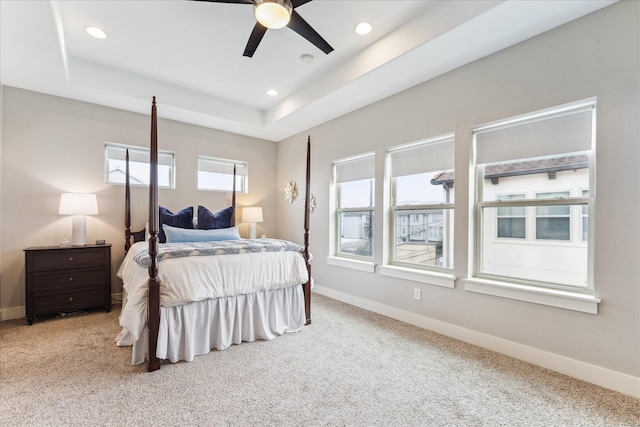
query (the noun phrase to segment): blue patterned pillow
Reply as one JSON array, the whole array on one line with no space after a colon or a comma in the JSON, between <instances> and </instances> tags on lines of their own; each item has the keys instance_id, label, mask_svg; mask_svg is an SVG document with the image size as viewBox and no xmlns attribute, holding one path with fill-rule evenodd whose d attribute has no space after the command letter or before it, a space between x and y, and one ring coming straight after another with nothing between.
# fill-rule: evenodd
<instances>
[{"instance_id":1,"label":"blue patterned pillow","mask_svg":"<svg viewBox=\"0 0 640 427\"><path fill-rule=\"evenodd\" d=\"M175 214L160 205L159 210L159 221L160 225L159 230L159 243L166 243L166 236L163 229L163 224L180 228L189 229L193 229L193 207L189 207L182 210Z\"/></svg>"},{"instance_id":2,"label":"blue patterned pillow","mask_svg":"<svg viewBox=\"0 0 640 427\"><path fill-rule=\"evenodd\" d=\"M232 221L234 213L234 207L229 207L221 210L215 213L210 212L208 209L202 206L198 206L197 228L205 230L210 229L228 228L232 226Z\"/></svg>"}]
</instances>

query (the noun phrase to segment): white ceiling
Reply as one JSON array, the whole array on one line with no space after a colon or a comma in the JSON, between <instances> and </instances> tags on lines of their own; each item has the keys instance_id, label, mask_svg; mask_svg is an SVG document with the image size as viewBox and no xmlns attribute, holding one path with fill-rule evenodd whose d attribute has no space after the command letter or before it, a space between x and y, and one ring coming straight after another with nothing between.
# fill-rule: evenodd
<instances>
[{"instance_id":1,"label":"white ceiling","mask_svg":"<svg viewBox=\"0 0 640 427\"><path fill-rule=\"evenodd\" d=\"M252 5L178 1L34 1L0 0L0 83L7 85L147 114L152 96L157 96L159 116L264 139L278 141L403 90L614 3L610 0L474 0L441 1L429 0L315 0L295 9L335 50L327 56L291 29L268 30L252 59L243 57L242 53L255 22ZM98 26L109 34L106 40L93 39L83 30L86 25ZM362 20L373 22L374 30L367 36L359 36L352 30ZM299 59L304 53L315 56L312 64L305 64ZM279 91L275 98L265 94L270 87Z\"/></svg>"}]
</instances>

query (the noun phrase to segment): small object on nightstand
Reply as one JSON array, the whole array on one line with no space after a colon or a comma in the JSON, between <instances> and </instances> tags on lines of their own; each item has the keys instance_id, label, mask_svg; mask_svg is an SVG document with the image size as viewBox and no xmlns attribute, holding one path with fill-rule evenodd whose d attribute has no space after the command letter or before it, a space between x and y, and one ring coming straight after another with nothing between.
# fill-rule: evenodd
<instances>
[{"instance_id":1,"label":"small object on nightstand","mask_svg":"<svg viewBox=\"0 0 640 427\"><path fill-rule=\"evenodd\" d=\"M64 236L63 240L59 243L60 247L68 247L72 244L71 243L67 238L67 236Z\"/></svg>"},{"instance_id":2,"label":"small object on nightstand","mask_svg":"<svg viewBox=\"0 0 640 427\"><path fill-rule=\"evenodd\" d=\"M96 245L103 245L107 242L104 240L96 240Z\"/></svg>"}]
</instances>

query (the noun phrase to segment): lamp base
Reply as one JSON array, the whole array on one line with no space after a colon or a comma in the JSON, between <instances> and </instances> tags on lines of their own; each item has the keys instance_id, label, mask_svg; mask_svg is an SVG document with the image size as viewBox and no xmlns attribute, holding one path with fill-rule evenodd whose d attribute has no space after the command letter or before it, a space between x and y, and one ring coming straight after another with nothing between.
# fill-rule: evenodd
<instances>
[{"instance_id":1,"label":"lamp base","mask_svg":"<svg viewBox=\"0 0 640 427\"><path fill-rule=\"evenodd\" d=\"M86 216L82 215L76 215L72 217L72 246L86 246Z\"/></svg>"},{"instance_id":2,"label":"lamp base","mask_svg":"<svg viewBox=\"0 0 640 427\"><path fill-rule=\"evenodd\" d=\"M256 223L249 223L249 239L256 239Z\"/></svg>"}]
</instances>

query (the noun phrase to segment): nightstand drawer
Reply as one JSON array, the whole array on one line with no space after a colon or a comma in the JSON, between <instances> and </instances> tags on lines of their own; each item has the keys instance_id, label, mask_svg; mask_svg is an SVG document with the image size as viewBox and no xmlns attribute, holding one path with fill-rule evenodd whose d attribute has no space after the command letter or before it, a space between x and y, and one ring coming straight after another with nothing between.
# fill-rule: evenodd
<instances>
[{"instance_id":1,"label":"nightstand drawer","mask_svg":"<svg viewBox=\"0 0 640 427\"><path fill-rule=\"evenodd\" d=\"M35 256L31 257L30 272L41 271L62 270L80 268L94 267L97 265L106 265L109 259L105 259L105 250L82 249L68 249L64 250L56 250L44 251Z\"/></svg>"},{"instance_id":2,"label":"nightstand drawer","mask_svg":"<svg viewBox=\"0 0 640 427\"><path fill-rule=\"evenodd\" d=\"M104 288L93 288L53 293L37 293L32 295L32 309L33 315L37 315L61 312L67 312L87 308L101 306L110 306L110 297Z\"/></svg>"},{"instance_id":3,"label":"nightstand drawer","mask_svg":"<svg viewBox=\"0 0 640 427\"><path fill-rule=\"evenodd\" d=\"M50 290L63 287L73 287L80 288L95 285L105 285L110 280L108 271L104 268L94 268L92 269L72 270L32 273L30 279L31 291L36 292Z\"/></svg>"}]
</instances>

